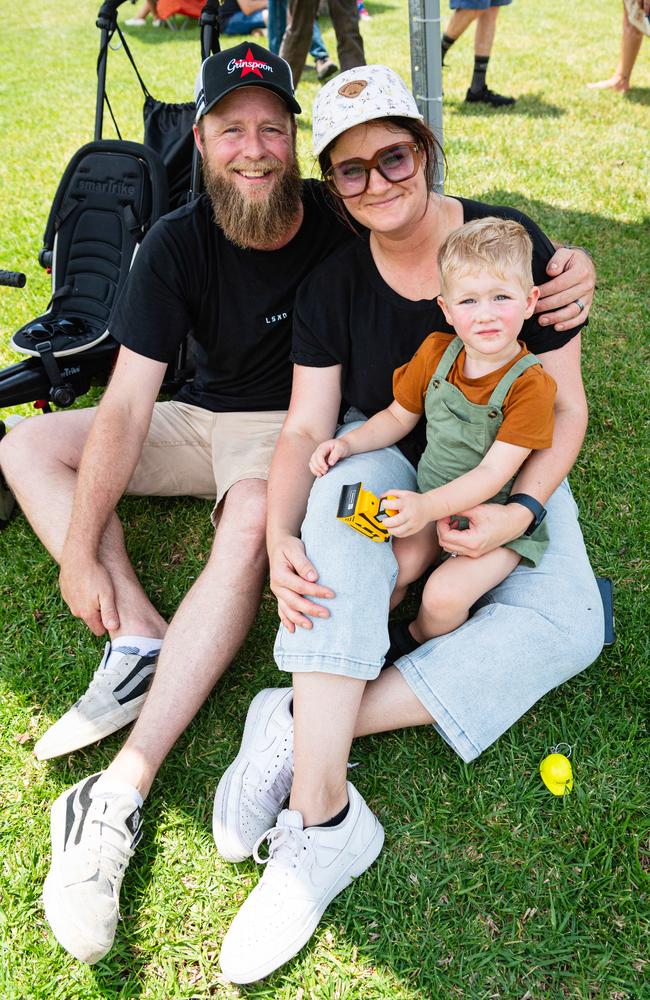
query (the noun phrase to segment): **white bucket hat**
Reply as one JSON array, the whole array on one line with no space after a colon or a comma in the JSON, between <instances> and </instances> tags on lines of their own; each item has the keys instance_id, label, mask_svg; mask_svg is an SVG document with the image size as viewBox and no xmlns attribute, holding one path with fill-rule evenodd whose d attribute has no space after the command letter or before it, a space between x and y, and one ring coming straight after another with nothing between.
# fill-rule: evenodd
<instances>
[{"instance_id":1,"label":"white bucket hat","mask_svg":"<svg viewBox=\"0 0 650 1000\"><path fill-rule=\"evenodd\" d=\"M328 82L319 92L314 102L312 115L313 145L314 155L318 156L331 141L353 126L389 116L396 116L423 120L412 93L399 75L386 66L377 64L356 67L340 74Z\"/></svg>"}]
</instances>

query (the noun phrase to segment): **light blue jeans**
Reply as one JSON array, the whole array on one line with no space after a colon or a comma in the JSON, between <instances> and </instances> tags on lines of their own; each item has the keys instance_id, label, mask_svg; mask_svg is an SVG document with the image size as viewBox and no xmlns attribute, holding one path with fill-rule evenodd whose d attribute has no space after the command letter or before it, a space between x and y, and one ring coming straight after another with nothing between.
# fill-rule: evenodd
<instances>
[{"instance_id":1,"label":"light blue jeans","mask_svg":"<svg viewBox=\"0 0 650 1000\"><path fill-rule=\"evenodd\" d=\"M545 694L594 662L603 645L604 629L602 604L578 524L577 509L567 482L562 483L547 503L550 546L536 569L520 566L501 584L485 596L483 605L460 629L426 643L394 664L434 720L435 729L465 761L472 761ZM334 590L336 598L321 602L331 611L328 620L314 619L312 630L297 629L293 635L281 626L273 650L279 668L288 672L317 671L371 680L379 675L389 643L387 625L389 602L398 571L391 544L374 543L335 518L342 484L361 482L377 495L391 488L416 489L415 471L396 447L345 459L314 484L301 532L307 554L316 567L321 582ZM343 434L359 424L349 422L338 432Z\"/></svg>"}]
</instances>

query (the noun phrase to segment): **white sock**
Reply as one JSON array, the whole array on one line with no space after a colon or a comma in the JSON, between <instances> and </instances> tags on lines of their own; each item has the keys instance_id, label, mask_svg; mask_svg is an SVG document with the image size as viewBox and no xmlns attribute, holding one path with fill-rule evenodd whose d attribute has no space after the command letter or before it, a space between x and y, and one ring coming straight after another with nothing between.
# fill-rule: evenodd
<instances>
[{"instance_id":1,"label":"white sock","mask_svg":"<svg viewBox=\"0 0 650 1000\"><path fill-rule=\"evenodd\" d=\"M111 663L113 656L122 657L123 653L119 652L120 649L127 649L146 655L160 650L163 640L159 638L147 637L131 635L120 635L111 641L111 651L103 665L105 670Z\"/></svg>"},{"instance_id":2,"label":"white sock","mask_svg":"<svg viewBox=\"0 0 650 1000\"><path fill-rule=\"evenodd\" d=\"M103 774L98 780L93 787L90 794L91 798L100 797L110 798L119 795L125 795L131 797L138 808L142 808L143 804L143 798L139 791L132 785L119 779L115 779L107 774Z\"/></svg>"}]
</instances>

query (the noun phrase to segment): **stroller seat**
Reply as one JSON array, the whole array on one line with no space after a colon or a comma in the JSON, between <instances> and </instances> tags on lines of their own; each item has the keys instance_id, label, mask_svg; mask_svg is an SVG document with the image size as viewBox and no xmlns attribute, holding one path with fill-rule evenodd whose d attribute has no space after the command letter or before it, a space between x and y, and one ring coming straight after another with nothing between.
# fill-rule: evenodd
<instances>
[{"instance_id":1,"label":"stroller seat","mask_svg":"<svg viewBox=\"0 0 650 1000\"><path fill-rule=\"evenodd\" d=\"M103 0L95 22L100 31L94 141L83 146L73 156L59 183L48 220L39 262L52 273L51 299L44 312L21 327L11 338L12 347L29 357L0 371L0 409L32 402L40 410L71 405L93 385L106 385L119 347L110 335L110 319L140 243L157 218L196 197L201 187L200 166L192 135L195 103L167 104L150 96L117 21L117 11L127 0ZM143 144L123 140L106 91L107 58L115 34L132 66L145 97ZM200 9L201 59L219 50L218 0L188 0L193 12ZM170 361L161 392L171 393L193 376L192 342L190 333ZM119 139L102 139L104 108L109 111Z\"/></svg>"},{"instance_id":2,"label":"stroller seat","mask_svg":"<svg viewBox=\"0 0 650 1000\"><path fill-rule=\"evenodd\" d=\"M76 152L63 175L53 202L44 237L44 246L39 259L52 272L52 296L46 311L19 329L11 341L16 350L29 355L63 357L86 351L109 336L108 322L140 242L154 221L168 209L167 173L158 154L143 145L123 140L99 140L85 145Z\"/></svg>"}]
</instances>

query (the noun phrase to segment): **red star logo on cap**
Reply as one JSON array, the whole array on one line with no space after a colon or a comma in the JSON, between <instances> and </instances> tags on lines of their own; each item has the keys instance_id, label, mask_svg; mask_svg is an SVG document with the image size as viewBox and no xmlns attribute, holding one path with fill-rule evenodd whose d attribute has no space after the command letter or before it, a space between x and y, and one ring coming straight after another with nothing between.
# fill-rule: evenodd
<instances>
[{"instance_id":1,"label":"red star logo on cap","mask_svg":"<svg viewBox=\"0 0 650 1000\"><path fill-rule=\"evenodd\" d=\"M253 73L257 75L261 78L264 78L255 59L250 48L249 47L246 58L243 62L242 67L241 78L245 77L248 73Z\"/></svg>"}]
</instances>

